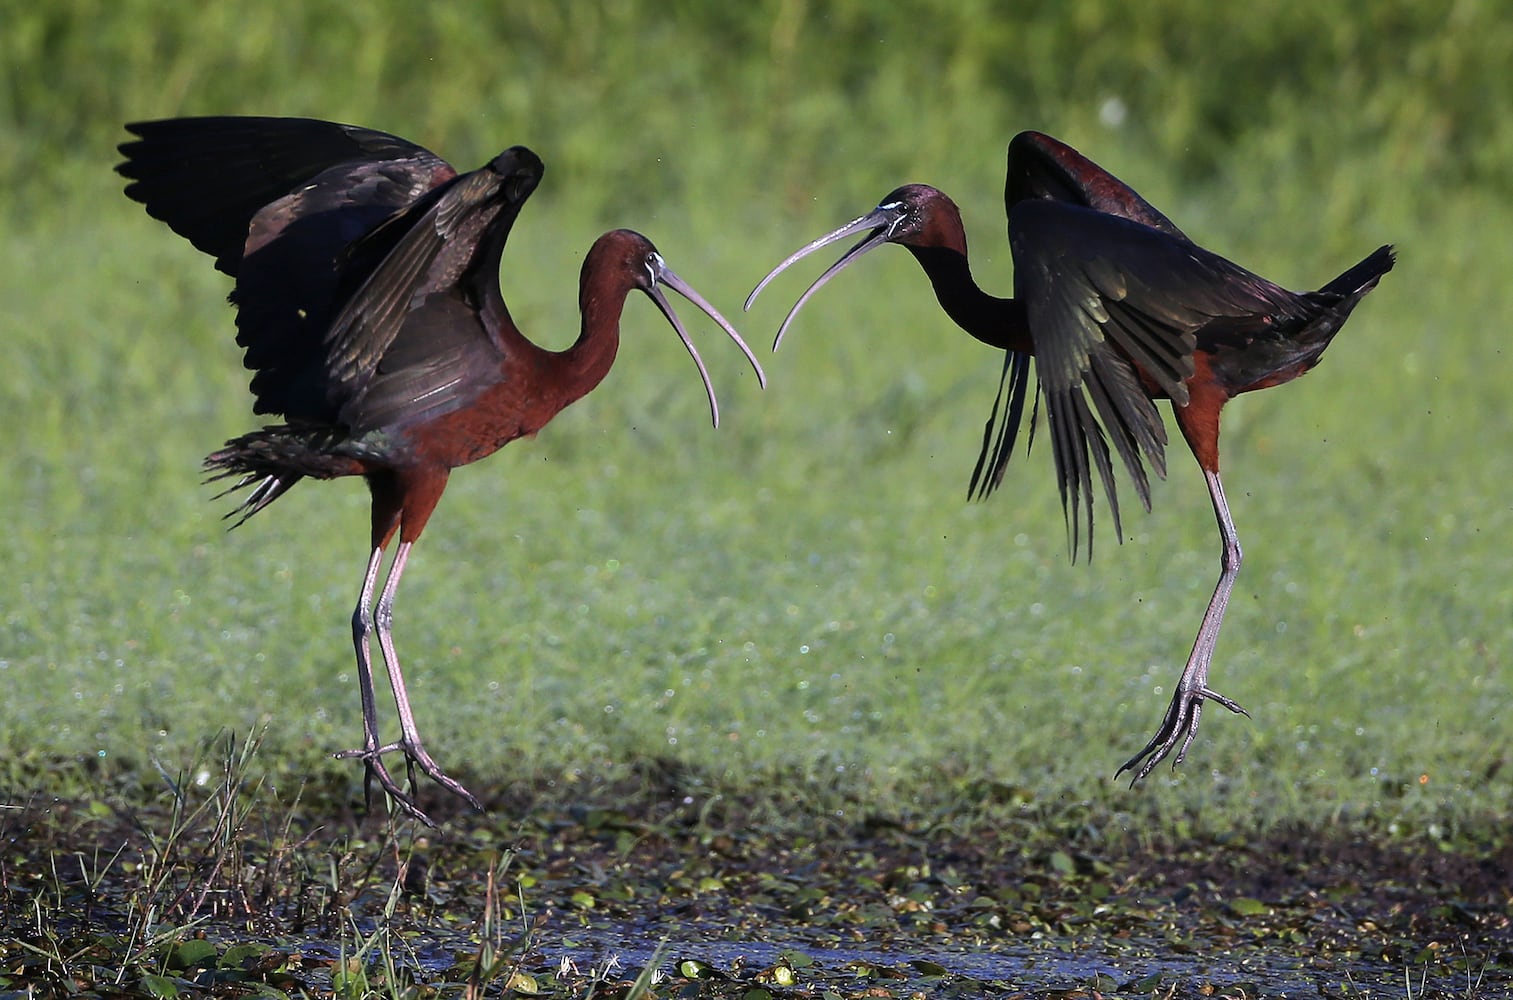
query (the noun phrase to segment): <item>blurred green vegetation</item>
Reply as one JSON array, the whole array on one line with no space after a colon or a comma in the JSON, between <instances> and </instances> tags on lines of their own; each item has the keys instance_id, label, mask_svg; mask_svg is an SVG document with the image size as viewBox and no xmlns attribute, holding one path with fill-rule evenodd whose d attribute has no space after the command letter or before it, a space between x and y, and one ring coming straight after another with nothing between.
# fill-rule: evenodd
<instances>
[{"instance_id":1,"label":"blurred green vegetation","mask_svg":"<svg viewBox=\"0 0 1513 1000\"><path fill-rule=\"evenodd\" d=\"M582 251L608 225L641 228L728 316L772 261L908 180L938 184L962 204L983 284L1009 288L1001 199L1004 145L1022 127L1058 134L1131 183L1199 241L1291 287L1317 286L1383 242L1397 242L1402 259L1308 380L1231 406L1225 432L1227 482L1247 557L1213 682L1253 711L1253 722L1212 712L1181 776L1132 795L1106 777L1155 727L1218 568L1207 495L1184 455L1123 548L1104 546L1092 567L1068 566L1049 459L1039 447L985 506L962 501L998 363L945 322L907 255L882 253L819 297L769 368L773 387L760 395L732 350L706 346L725 420L710 432L685 358L644 303L627 305L625 350L606 384L540 435L456 475L407 577L395 628L422 722L442 763L479 783L565 774L564 787L637 757L669 755L738 786L796 773L807 787L923 809L994 781L1040 796L1231 824L1364 816L1422 831L1507 816L1512 598L1506 575L1511 372L1502 328L1513 225L1513 23L1498 4L1113 2L769 3L194 3L0 0L0 299L6 303L5 464L0 503L13 522L0 581L0 675L13 681L0 717L0 788L59 782L59 762L116 776L185 755L219 728L270 725L265 754L358 788L356 769L322 757L359 732L346 625L365 555L366 497L359 483L309 485L228 537L197 480L200 455L253 424L221 274L121 195L114 148L125 120L209 112L307 115L371 125L422 142L466 170L513 142L536 148L548 170L506 253L505 293L525 332L560 347L576 329L573 283ZM796 276L769 290L742 328L761 342L803 284Z\"/></svg>"},{"instance_id":2,"label":"blurred green vegetation","mask_svg":"<svg viewBox=\"0 0 1513 1000\"><path fill-rule=\"evenodd\" d=\"M996 177L995 149L1020 127L1038 126L1075 140L1110 132L1102 146L1157 163L1170 186L1223 182L1238 162L1315 180L1368 170L1422 199L1476 184L1513 194L1513 101L1505 71L1513 61L1513 27L1496 2L1351 4L1265 0L1227 8L1195 1L1062 0L1008 4L986 0L888 5L790 0L727 6L688 2L437 4L308 2L165 4L150 0L67 0L43 5L6 0L0 60L0 185L25 194L69 161L96 163L127 119L159 115L260 111L370 121L435 144L468 164L515 140L540 147L576 202L603 214L628 201L668 202L721 196L702 185L724 177L725 197L808 202L816 175L871 187L920 171L952 170L979 181ZM1381 192L1361 183L1348 209L1380 208Z\"/></svg>"}]
</instances>

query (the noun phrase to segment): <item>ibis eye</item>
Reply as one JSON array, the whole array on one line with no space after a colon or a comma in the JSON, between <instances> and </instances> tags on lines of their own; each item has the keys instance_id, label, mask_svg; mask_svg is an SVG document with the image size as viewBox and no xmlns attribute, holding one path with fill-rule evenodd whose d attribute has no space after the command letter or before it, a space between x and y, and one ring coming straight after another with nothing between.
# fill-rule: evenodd
<instances>
[{"instance_id":1,"label":"ibis eye","mask_svg":"<svg viewBox=\"0 0 1513 1000\"><path fill-rule=\"evenodd\" d=\"M884 229L887 237L892 238L897 232L901 224L910 217L911 213L910 207L904 202L900 201L886 202L879 205L875 214L885 214L891 216L885 224Z\"/></svg>"}]
</instances>

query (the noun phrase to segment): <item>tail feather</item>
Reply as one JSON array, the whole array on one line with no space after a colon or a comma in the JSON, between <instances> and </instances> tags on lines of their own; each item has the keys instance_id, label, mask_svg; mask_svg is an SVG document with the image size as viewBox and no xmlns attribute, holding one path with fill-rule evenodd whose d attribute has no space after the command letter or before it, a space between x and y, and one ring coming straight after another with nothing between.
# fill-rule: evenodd
<instances>
[{"instance_id":1,"label":"tail feather","mask_svg":"<svg viewBox=\"0 0 1513 1000\"><path fill-rule=\"evenodd\" d=\"M284 494L306 476L325 479L362 472L355 460L332 452L333 446L346 438L340 429L321 426L273 425L229 440L224 447L207 456L203 464L207 483L235 479L213 499L219 499L245 489L250 491L223 517L236 519L231 528L238 527Z\"/></svg>"},{"instance_id":2,"label":"tail feather","mask_svg":"<svg viewBox=\"0 0 1513 1000\"><path fill-rule=\"evenodd\" d=\"M223 520L237 519L230 525L231 530L239 527L251 517L293 487L302 477L297 475L283 476L269 474L260 478L256 474L246 473L236 482L215 495L213 499L218 500L246 487L256 484L252 491L223 516ZM236 474L235 470L225 469L207 477L206 482L214 482ZM212 468L216 455L206 458L206 469Z\"/></svg>"},{"instance_id":3,"label":"tail feather","mask_svg":"<svg viewBox=\"0 0 1513 1000\"><path fill-rule=\"evenodd\" d=\"M1374 288L1378 280L1394 266L1396 259L1395 248L1389 244L1381 247L1321 288L1319 294L1339 296L1343 298L1354 296L1359 297Z\"/></svg>"}]
</instances>

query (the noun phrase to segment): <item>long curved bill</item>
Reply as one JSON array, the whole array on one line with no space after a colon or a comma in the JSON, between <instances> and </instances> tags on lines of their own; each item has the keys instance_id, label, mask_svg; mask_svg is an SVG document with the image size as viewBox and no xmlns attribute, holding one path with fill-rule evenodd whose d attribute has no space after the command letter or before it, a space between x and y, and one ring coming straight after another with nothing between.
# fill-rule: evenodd
<instances>
[{"instance_id":1,"label":"long curved bill","mask_svg":"<svg viewBox=\"0 0 1513 1000\"><path fill-rule=\"evenodd\" d=\"M745 301L744 309L749 311L759 293L777 276L793 264L818 250L860 232L869 233L828 268L807 288L787 314L774 340L773 351L777 351L787 330L800 310L816 292L833 277L873 248L888 242L896 225L904 216L901 205L895 202L880 205L874 210L815 240L796 251L771 270L757 285Z\"/></svg>"},{"instance_id":2,"label":"long curved bill","mask_svg":"<svg viewBox=\"0 0 1513 1000\"><path fill-rule=\"evenodd\" d=\"M736 330L706 299L668 267L659 255L653 255L651 262L654 281L646 293L656 304L664 316L673 327L698 368L710 406L712 420L715 427L719 426L719 409L712 382L705 366L692 340L661 289L662 284L677 292L715 321L738 346L756 373L760 387L766 388L766 376L754 354Z\"/></svg>"}]
</instances>

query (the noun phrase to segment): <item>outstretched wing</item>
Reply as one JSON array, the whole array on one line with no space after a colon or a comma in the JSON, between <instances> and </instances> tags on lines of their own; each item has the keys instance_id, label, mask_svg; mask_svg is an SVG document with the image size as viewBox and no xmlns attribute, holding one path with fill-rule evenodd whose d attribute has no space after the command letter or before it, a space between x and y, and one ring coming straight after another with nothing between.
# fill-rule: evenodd
<instances>
[{"instance_id":1,"label":"outstretched wing","mask_svg":"<svg viewBox=\"0 0 1513 1000\"><path fill-rule=\"evenodd\" d=\"M1078 206L1136 222L1183 242L1191 242L1174 224L1125 183L1065 143L1039 132L1025 131L1016 135L1008 145L1005 190L1006 216L1011 219L1016 205L1029 201L1045 201ZM969 488L969 495L984 499L1000 485L1018 435L1030 378L1031 358L1008 351L997 398L984 430L984 440ZM1158 423L1156 468L1161 468L1164 433ZM1039 411L1040 393L1037 389L1035 410L1031 414L1030 440L1032 444Z\"/></svg>"},{"instance_id":2,"label":"outstretched wing","mask_svg":"<svg viewBox=\"0 0 1513 1000\"><path fill-rule=\"evenodd\" d=\"M116 169L132 181L125 192L198 248L216 258L218 268L238 279L230 297L237 306L238 343L245 348L244 365L256 372L251 383L255 412L328 422L335 417L325 384L323 335L342 302L382 258L387 245L402 233L405 212L456 175L452 167L429 150L384 132L312 119L255 117L205 117L135 123L126 127L140 138L119 148L128 159Z\"/></svg>"},{"instance_id":3,"label":"outstretched wing","mask_svg":"<svg viewBox=\"0 0 1513 1000\"><path fill-rule=\"evenodd\" d=\"M218 269L237 277L255 217L261 216L257 244L263 246L296 219L363 206L385 209L384 216L413 202L420 194L456 174L450 166L430 151L398 137L370 129L310 119L263 117L193 117L131 123L125 128L139 138L118 146L126 160L115 169L131 181L125 193L202 251L216 258Z\"/></svg>"},{"instance_id":4,"label":"outstretched wing","mask_svg":"<svg viewBox=\"0 0 1513 1000\"><path fill-rule=\"evenodd\" d=\"M1122 533L1112 457L1116 452L1145 507L1150 503L1146 464L1164 477L1165 430L1151 395L1168 395L1178 407L1189 401L1185 381L1194 374L1194 351L1199 330L1217 320L1264 316L1283 319L1297 309L1297 296L1178 236L1091 208L1050 200L1028 199L1015 204L1010 213L1010 242L1015 264L1015 297L1023 302L1035 343L1040 391L1044 394L1072 556L1085 544L1091 557L1093 471L1102 482L1117 532Z\"/></svg>"},{"instance_id":5,"label":"outstretched wing","mask_svg":"<svg viewBox=\"0 0 1513 1000\"><path fill-rule=\"evenodd\" d=\"M528 149L512 147L481 169L462 176L410 211L391 247L329 325L323 338L325 391L340 420L358 434L402 421L431 418L465 403L477 389L496 376L502 353L491 332L509 321L497 281L503 248L516 216L543 174L541 161ZM387 241L389 233L380 231L373 236Z\"/></svg>"},{"instance_id":6,"label":"outstretched wing","mask_svg":"<svg viewBox=\"0 0 1513 1000\"><path fill-rule=\"evenodd\" d=\"M1024 131L1015 136L1008 146L1005 197L1007 211L1011 213L1016 204L1030 199L1047 200L1082 206L1139 223L1185 241L1189 240L1175 225L1129 186L1070 146L1050 136L1035 131Z\"/></svg>"}]
</instances>

